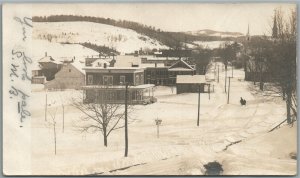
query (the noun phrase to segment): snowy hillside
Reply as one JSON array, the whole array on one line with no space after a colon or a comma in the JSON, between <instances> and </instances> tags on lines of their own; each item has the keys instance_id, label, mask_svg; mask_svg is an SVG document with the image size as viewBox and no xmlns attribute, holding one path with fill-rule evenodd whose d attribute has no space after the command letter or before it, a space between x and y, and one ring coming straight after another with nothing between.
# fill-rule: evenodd
<instances>
[{"instance_id":1,"label":"snowy hillside","mask_svg":"<svg viewBox=\"0 0 300 178\"><path fill-rule=\"evenodd\" d=\"M35 50L33 50L33 59L36 61L40 59L45 56L46 51L47 55L51 56L56 60L61 60L65 58L69 59L75 57L76 59L83 60L86 56L97 55L99 54L95 51L77 44L69 44L51 43L45 40L32 40L32 43Z\"/></svg>"},{"instance_id":2,"label":"snowy hillside","mask_svg":"<svg viewBox=\"0 0 300 178\"><path fill-rule=\"evenodd\" d=\"M151 49L168 48L157 41L146 36L139 34L132 30L103 24L88 22L34 22L33 39L40 39L47 40L51 42L66 43L82 43L89 42L101 46L105 46L113 48L122 53L130 53L141 48L149 48Z\"/></svg>"}]
</instances>

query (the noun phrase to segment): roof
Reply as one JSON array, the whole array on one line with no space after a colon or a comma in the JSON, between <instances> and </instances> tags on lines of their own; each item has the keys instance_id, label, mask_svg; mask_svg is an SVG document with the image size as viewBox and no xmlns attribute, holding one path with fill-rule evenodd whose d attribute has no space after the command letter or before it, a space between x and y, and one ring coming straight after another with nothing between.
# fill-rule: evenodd
<instances>
[{"instance_id":1,"label":"roof","mask_svg":"<svg viewBox=\"0 0 300 178\"><path fill-rule=\"evenodd\" d=\"M61 64L61 62L57 61L56 60L51 57L53 56L46 56L42 58L37 62L47 63L45 62L50 62L58 64Z\"/></svg>"},{"instance_id":2,"label":"roof","mask_svg":"<svg viewBox=\"0 0 300 178\"><path fill-rule=\"evenodd\" d=\"M169 67L169 69L182 68L180 67L175 67L179 65L178 64L182 63L185 67L186 65L186 68L191 70L195 70L193 67L183 60L181 58L180 60Z\"/></svg>"},{"instance_id":3,"label":"roof","mask_svg":"<svg viewBox=\"0 0 300 178\"><path fill-rule=\"evenodd\" d=\"M85 74L85 70L84 72L83 68L85 65L85 63L78 60L75 60L71 63L69 64L73 66L81 72L81 73Z\"/></svg>"},{"instance_id":4,"label":"roof","mask_svg":"<svg viewBox=\"0 0 300 178\"><path fill-rule=\"evenodd\" d=\"M140 65L141 63L141 59L142 58L131 55L119 55L115 57L116 61L115 65L113 66L118 67L131 67L133 65Z\"/></svg>"},{"instance_id":5,"label":"roof","mask_svg":"<svg viewBox=\"0 0 300 178\"><path fill-rule=\"evenodd\" d=\"M191 69L180 67L176 67L178 68L170 68L167 70L172 71L192 71L195 69Z\"/></svg>"},{"instance_id":6,"label":"roof","mask_svg":"<svg viewBox=\"0 0 300 178\"><path fill-rule=\"evenodd\" d=\"M206 83L205 75L177 75L176 82L178 84L195 84Z\"/></svg>"},{"instance_id":7,"label":"roof","mask_svg":"<svg viewBox=\"0 0 300 178\"><path fill-rule=\"evenodd\" d=\"M95 67L102 67L103 68L105 63L106 63L108 67L110 64L109 62L103 59L97 59L96 61L92 62L92 66Z\"/></svg>"},{"instance_id":8,"label":"roof","mask_svg":"<svg viewBox=\"0 0 300 178\"><path fill-rule=\"evenodd\" d=\"M155 63L143 63L142 62L141 67L145 68L150 67L155 67L155 65ZM156 63L156 64L157 66L156 67L161 67L165 67L164 63Z\"/></svg>"}]
</instances>

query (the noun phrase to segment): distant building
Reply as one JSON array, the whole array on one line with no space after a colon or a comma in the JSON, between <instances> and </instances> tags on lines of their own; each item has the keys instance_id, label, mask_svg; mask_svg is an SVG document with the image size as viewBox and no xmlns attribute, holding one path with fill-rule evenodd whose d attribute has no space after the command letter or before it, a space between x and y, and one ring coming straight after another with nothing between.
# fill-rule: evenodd
<instances>
[{"instance_id":1,"label":"distant building","mask_svg":"<svg viewBox=\"0 0 300 178\"><path fill-rule=\"evenodd\" d=\"M61 70L55 74L55 78L52 80L45 83L45 88L47 89L54 90L73 89L79 89L83 86L85 85L85 72L81 69L84 67L84 63L77 60L73 60L75 61L68 63L64 63L64 64Z\"/></svg>"},{"instance_id":2,"label":"distant building","mask_svg":"<svg viewBox=\"0 0 300 178\"><path fill-rule=\"evenodd\" d=\"M200 92L204 93L204 87L206 84L206 82L205 75L177 75L176 82L176 88L177 94L184 93L198 93L199 91L199 85L200 87Z\"/></svg>"}]
</instances>

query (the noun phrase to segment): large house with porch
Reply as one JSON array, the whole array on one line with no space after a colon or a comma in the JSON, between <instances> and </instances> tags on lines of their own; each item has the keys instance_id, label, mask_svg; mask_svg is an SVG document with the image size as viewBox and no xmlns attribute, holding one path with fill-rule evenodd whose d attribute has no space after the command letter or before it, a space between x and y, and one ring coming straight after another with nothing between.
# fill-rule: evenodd
<instances>
[{"instance_id":1,"label":"large house with porch","mask_svg":"<svg viewBox=\"0 0 300 178\"><path fill-rule=\"evenodd\" d=\"M82 69L85 70L86 76L86 84L82 88L84 91L84 102L89 103L93 102L100 103L104 103L125 104L125 84L128 83L128 104L142 104L149 103L153 101L153 89L154 85L150 84L144 84L144 69L137 67L121 67L109 66L105 60L97 60L95 65L86 66Z\"/></svg>"}]
</instances>

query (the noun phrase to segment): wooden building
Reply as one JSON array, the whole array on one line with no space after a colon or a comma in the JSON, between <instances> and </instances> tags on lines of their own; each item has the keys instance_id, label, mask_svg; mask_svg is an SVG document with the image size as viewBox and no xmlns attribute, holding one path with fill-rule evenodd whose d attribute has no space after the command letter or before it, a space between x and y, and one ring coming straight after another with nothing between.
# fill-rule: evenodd
<instances>
[{"instance_id":1,"label":"wooden building","mask_svg":"<svg viewBox=\"0 0 300 178\"><path fill-rule=\"evenodd\" d=\"M62 68L62 63L58 61L57 61L50 56L47 55L47 53L44 54L46 55L37 62L41 65L43 75L45 76L47 81L49 81L55 78L55 74Z\"/></svg>"},{"instance_id":2,"label":"wooden building","mask_svg":"<svg viewBox=\"0 0 300 178\"><path fill-rule=\"evenodd\" d=\"M85 72L81 69L84 67L84 63L77 60L75 60L71 63L64 63L64 64L61 70L55 74L55 78L52 80L45 83L45 88L50 90L54 90L73 89L79 89L83 86L85 85Z\"/></svg>"},{"instance_id":3,"label":"wooden building","mask_svg":"<svg viewBox=\"0 0 300 178\"><path fill-rule=\"evenodd\" d=\"M38 62L34 62L34 60L31 68L32 73L31 82L33 84L44 84L46 79L45 76L43 76L42 68Z\"/></svg>"},{"instance_id":4,"label":"wooden building","mask_svg":"<svg viewBox=\"0 0 300 178\"><path fill-rule=\"evenodd\" d=\"M150 84L144 84L144 70L139 67L110 67L106 65L100 65L95 67L91 66L87 66L82 69L86 71L86 85L81 88L84 90L84 102L90 103L91 102L101 102L117 104L125 104L125 84L128 83L129 84L128 91L128 104L143 104L150 103L154 101L153 94L153 89L154 85Z\"/></svg>"},{"instance_id":5,"label":"wooden building","mask_svg":"<svg viewBox=\"0 0 300 178\"><path fill-rule=\"evenodd\" d=\"M196 71L195 66L190 65L186 62L183 60L181 59L168 68L168 76L169 80L168 85L175 85L176 83L177 74L178 75L192 75L196 74Z\"/></svg>"},{"instance_id":6,"label":"wooden building","mask_svg":"<svg viewBox=\"0 0 300 178\"><path fill-rule=\"evenodd\" d=\"M148 64L142 63L142 65L145 69L145 83L149 84L162 85L176 85L176 76L179 75L193 75L197 72L196 71L194 66L190 65L183 60L182 59L178 60L177 58L177 61L173 62L173 65L169 66L170 67L164 65L164 63L152 63Z\"/></svg>"},{"instance_id":7,"label":"wooden building","mask_svg":"<svg viewBox=\"0 0 300 178\"><path fill-rule=\"evenodd\" d=\"M199 91L199 85L200 87L200 92L204 93L205 92L205 88L206 82L205 75L177 75L176 86L176 88L177 94L184 93L198 93Z\"/></svg>"}]
</instances>

